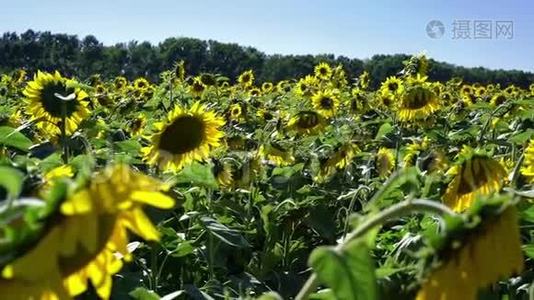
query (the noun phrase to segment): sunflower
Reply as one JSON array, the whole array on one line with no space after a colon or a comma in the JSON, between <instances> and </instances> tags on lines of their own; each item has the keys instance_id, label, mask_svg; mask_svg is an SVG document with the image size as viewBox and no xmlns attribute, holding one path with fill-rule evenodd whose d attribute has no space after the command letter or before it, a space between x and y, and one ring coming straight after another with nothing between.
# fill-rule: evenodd
<instances>
[{"instance_id":1,"label":"sunflower","mask_svg":"<svg viewBox=\"0 0 534 300\"><path fill-rule=\"evenodd\" d=\"M287 149L283 147L283 146L276 142L272 142L266 145L261 145L258 151L258 155L267 159L272 162L277 166L285 166L290 165L294 163L295 159L291 150L292 149Z\"/></svg>"},{"instance_id":2,"label":"sunflower","mask_svg":"<svg viewBox=\"0 0 534 300\"><path fill-rule=\"evenodd\" d=\"M70 195L60 206L58 217L37 244L3 268L0 277L0 294L9 295L11 299L69 299L87 290L89 280L100 298L109 300L112 284L112 276L122 268L121 258L127 261L131 261L131 255L127 248L129 231L147 240L159 240L159 234L141 208L146 204L161 208L172 208L174 201L161 193L166 187L148 176L133 172L127 166L116 166L96 175L88 187L79 190ZM40 272L34 272L37 266Z\"/></svg>"},{"instance_id":3,"label":"sunflower","mask_svg":"<svg viewBox=\"0 0 534 300\"><path fill-rule=\"evenodd\" d=\"M209 73L204 73L200 75L200 81L206 86L215 86L217 83L216 79L214 75Z\"/></svg>"},{"instance_id":4,"label":"sunflower","mask_svg":"<svg viewBox=\"0 0 534 300\"><path fill-rule=\"evenodd\" d=\"M492 105L496 107L501 105L507 102L507 96L505 93L499 92L501 93L497 93L492 97L490 102L491 104Z\"/></svg>"},{"instance_id":5,"label":"sunflower","mask_svg":"<svg viewBox=\"0 0 534 300\"><path fill-rule=\"evenodd\" d=\"M427 118L429 116L440 108L439 98L437 96L427 85L417 85L419 86L410 87L401 98L397 112L399 120L404 121L413 121Z\"/></svg>"},{"instance_id":6,"label":"sunflower","mask_svg":"<svg viewBox=\"0 0 534 300\"><path fill-rule=\"evenodd\" d=\"M233 121L239 121L244 119L243 110L241 104L237 103L230 105L228 112L229 110L229 119Z\"/></svg>"},{"instance_id":7,"label":"sunflower","mask_svg":"<svg viewBox=\"0 0 534 300\"><path fill-rule=\"evenodd\" d=\"M335 114L340 102L334 90L326 90L324 91L320 91L313 95L311 100L314 108L322 115L327 118L331 117Z\"/></svg>"},{"instance_id":8,"label":"sunflower","mask_svg":"<svg viewBox=\"0 0 534 300\"><path fill-rule=\"evenodd\" d=\"M36 125L46 136L56 136L60 134L60 130L59 125L64 117L66 121L65 127L67 135L73 134L83 119L89 115L89 111L87 107L88 102L84 100L88 97L87 93L80 89L75 81L62 77L59 72L49 73L38 71L34 77L33 81L29 82L23 92L26 98L29 113L32 119L41 119Z\"/></svg>"},{"instance_id":9,"label":"sunflower","mask_svg":"<svg viewBox=\"0 0 534 300\"><path fill-rule=\"evenodd\" d=\"M415 165L416 163L417 158L420 154L421 152L426 150L429 146L429 142L428 138L424 137L422 141L415 141L411 144L406 147L405 154L403 159L404 167L410 167Z\"/></svg>"},{"instance_id":10,"label":"sunflower","mask_svg":"<svg viewBox=\"0 0 534 300\"><path fill-rule=\"evenodd\" d=\"M206 89L206 87L202 82L201 80L198 76L194 78L192 83L190 86L190 92L193 96L197 98L201 96Z\"/></svg>"},{"instance_id":11,"label":"sunflower","mask_svg":"<svg viewBox=\"0 0 534 300\"><path fill-rule=\"evenodd\" d=\"M394 151L391 149L383 147L379 149L377 153L375 162L375 166L380 177L384 178L388 176L393 170L395 166L395 158Z\"/></svg>"},{"instance_id":12,"label":"sunflower","mask_svg":"<svg viewBox=\"0 0 534 300\"><path fill-rule=\"evenodd\" d=\"M232 167L230 163L217 159L213 159L213 163L212 172L218 183L220 187L228 187L232 186L233 181L232 174Z\"/></svg>"},{"instance_id":13,"label":"sunflower","mask_svg":"<svg viewBox=\"0 0 534 300\"><path fill-rule=\"evenodd\" d=\"M319 84L319 81L316 76L308 75L299 80L296 85L296 89L295 91L297 95L308 97L312 96L314 92Z\"/></svg>"},{"instance_id":14,"label":"sunflower","mask_svg":"<svg viewBox=\"0 0 534 300\"><path fill-rule=\"evenodd\" d=\"M125 77L119 76L114 79L113 84L116 90L121 90L127 86L128 85L128 81Z\"/></svg>"},{"instance_id":15,"label":"sunflower","mask_svg":"<svg viewBox=\"0 0 534 300\"><path fill-rule=\"evenodd\" d=\"M144 78L141 77L134 80L133 85L136 89L143 90L147 89L150 85L148 81Z\"/></svg>"},{"instance_id":16,"label":"sunflower","mask_svg":"<svg viewBox=\"0 0 534 300\"><path fill-rule=\"evenodd\" d=\"M460 91L461 97L464 103L468 105L471 105L475 103L477 98L473 87L469 85L463 85Z\"/></svg>"},{"instance_id":17,"label":"sunflower","mask_svg":"<svg viewBox=\"0 0 534 300\"><path fill-rule=\"evenodd\" d=\"M158 165L161 169L166 170L177 171L193 161L201 161L208 157L211 149L220 145L220 141L224 134L220 129L225 123L223 119L211 111L207 111L205 107L197 101L190 109L186 109L176 106L168 115L164 122L155 123L158 132L151 137L152 145L141 149L145 160L151 165Z\"/></svg>"},{"instance_id":18,"label":"sunflower","mask_svg":"<svg viewBox=\"0 0 534 300\"><path fill-rule=\"evenodd\" d=\"M502 182L506 176L506 171L499 163L484 153L478 152L468 146L464 146L459 155L456 164L446 173L454 177L449 184L443 198L444 203L455 211L460 212L471 206L474 200L477 195L487 195L499 191L502 186Z\"/></svg>"},{"instance_id":19,"label":"sunflower","mask_svg":"<svg viewBox=\"0 0 534 300\"><path fill-rule=\"evenodd\" d=\"M453 241L451 249L446 248L442 250L445 261L432 271L417 294L416 300L460 299L467 300L474 300L479 299L478 294L479 290L486 288L501 279L507 278L522 271L524 267L524 261L522 252L517 210L514 206L510 206L496 216L488 216L475 228L464 234L464 244L454 247L460 241Z\"/></svg>"},{"instance_id":20,"label":"sunflower","mask_svg":"<svg viewBox=\"0 0 534 300\"><path fill-rule=\"evenodd\" d=\"M183 81L185 78L185 63L183 60L179 60L181 61L176 62L174 68L174 73L176 77L178 80Z\"/></svg>"},{"instance_id":21,"label":"sunflower","mask_svg":"<svg viewBox=\"0 0 534 300\"><path fill-rule=\"evenodd\" d=\"M318 133L325 125L325 121L323 117L318 113L314 111L301 111L294 116L290 119L287 126L290 130L294 130L302 134L310 135Z\"/></svg>"},{"instance_id":22,"label":"sunflower","mask_svg":"<svg viewBox=\"0 0 534 300\"><path fill-rule=\"evenodd\" d=\"M128 123L129 127L128 128L129 133L130 131L131 136L140 136L145 128L147 124L147 120L146 116L142 113L139 113L134 119L129 122Z\"/></svg>"},{"instance_id":23,"label":"sunflower","mask_svg":"<svg viewBox=\"0 0 534 300\"><path fill-rule=\"evenodd\" d=\"M261 108L257 110L256 115L262 122L266 122L270 121L274 119L276 115L274 114L273 113L274 110L269 108Z\"/></svg>"},{"instance_id":24,"label":"sunflower","mask_svg":"<svg viewBox=\"0 0 534 300\"><path fill-rule=\"evenodd\" d=\"M332 68L327 63L323 62L315 66L314 71L315 76L320 79L324 80L328 80L331 78L332 74Z\"/></svg>"},{"instance_id":25,"label":"sunflower","mask_svg":"<svg viewBox=\"0 0 534 300\"><path fill-rule=\"evenodd\" d=\"M346 168L352 161L359 149L357 146L350 143L346 143L337 147L330 156L320 162L320 169L318 174L315 179L316 181L323 182L327 178L333 174L334 174L336 170L342 170Z\"/></svg>"},{"instance_id":26,"label":"sunflower","mask_svg":"<svg viewBox=\"0 0 534 300\"><path fill-rule=\"evenodd\" d=\"M370 82L370 76L368 72L366 71L364 71L358 78L358 85L362 90L366 90L369 86Z\"/></svg>"},{"instance_id":27,"label":"sunflower","mask_svg":"<svg viewBox=\"0 0 534 300\"><path fill-rule=\"evenodd\" d=\"M402 80L394 76L390 76L392 77L389 77L381 84L380 91L382 94L401 95L404 90L404 86Z\"/></svg>"},{"instance_id":28,"label":"sunflower","mask_svg":"<svg viewBox=\"0 0 534 300\"><path fill-rule=\"evenodd\" d=\"M254 81L254 74L252 70L248 70L239 75L238 79L238 83L245 87L247 87L252 86L252 85Z\"/></svg>"},{"instance_id":29,"label":"sunflower","mask_svg":"<svg viewBox=\"0 0 534 300\"><path fill-rule=\"evenodd\" d=\"M533 182L534 184L534 139L530 140L529 144L525 150L524 153L524 160L523 165L521 169L521 174L525 176L530 178L531 182Z\"/></svg>"},{"instance_id":30,"label":"sunflower","mask_svg":"<svg viewBox=\"0 0 534 300\"><path fill-rule=\"evenodd\" d=\"M249 95L252 97L257 97L261 95L261 90L258 88L254 88L256 87L249 89Z\"/></svg>"},{"instance_id":31,"label":"sunflower","mask_svg":"<svg viewBox=\"0 0 534 300\"><path fill-rule=\"evenodd\" d=\"M261 88L264 94L265 92L266 94L271 92L272 91L274 87L273 83L269 82L264 82L261 87Z\"/></svg>"}]
</instances>

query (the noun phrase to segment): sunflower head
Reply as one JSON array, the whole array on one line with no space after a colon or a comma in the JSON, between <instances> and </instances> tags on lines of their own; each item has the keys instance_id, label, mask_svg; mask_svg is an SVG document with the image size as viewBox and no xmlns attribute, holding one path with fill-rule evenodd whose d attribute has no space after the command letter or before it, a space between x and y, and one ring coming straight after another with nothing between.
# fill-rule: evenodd
<instances>
[{"instance_id":1,"label":"sunflower head","mask_svg":"<svg viewBox=\"0 0 534 300\"><path fill-rule=\"evenodd\" d=\"M252 86L252 85L254 82L254 74L252 70L248 70L239 75L238 79L238 83L245 87L247 87Z\"/></svg>"},{"instance_id":2,"label":"sunflower head","mask_svg":"<svg viewBox=\"0 0 534 300\"><path fill-rule=\"evenodd\" d=\"M397 114L400 121L414 121L416 120L425 119L440 108L440 102L438 97L427 84L422 85L417 85L409 88L403 95L399 104Z\"/></svg>"},{"instance_id":3,"label":"sunflower head","mask_svg":"<svg viewBox=\"0 0 534 300\"><path fill-rule=\"evenodd\" d=\"M453 179L449 184L443 197L444 203L456 211L462 211L471 206L477 195L487 195L499 191L506 176L506 171L500 163L481 151L477 151L465 145L462 150L458 155L458 159L454 166L447 172Z\"/></svg>"},{"instance_id":4,"label":"sunflower head","mask_svg":"<svg viewBox=\"0 0 534 300\"><path fill-rule=\"evenodd\" d=\"M261 88L264 94L265 92L266 94L271 92L272 91L274 86L273 83L269 82L264 82L261 87Z\"/></svg>"},{"instance_id":5,"label":"sunflower head","mask_svg":"<svg viewBox=\"0 0 534 300\"><path fill-rule=\"evenodd\" d=\"M314 111L301 111L291 118L288 124L288 128L296 131L302 134L314 134L320 131L325 125L325 121L322 115Z\"/></svg>"},{"instance_id":6,"label":"sunflower head","mask_svg":"<svg viewBox=\"0 0 534 300\"><path fill-rule=\"evenodd\" d=\"M143 90L148 89L150 85L148 81L144 78L140 77L141 78L137 78L133 83L133 85L136 89Z\"/></svg>"},{"instance_id":7,"label":"sunflower head","mask_svg":"<svg viewBox=\"0 0 534 300\"><path fill-rule=\"evenodd\" d=\"M183 81L185 78L185 61L181 60L177 62L176 61L174 68L174 73L175 75L177 80Z\"/></svg>"},{"instance_id":8,"label":"sunflower head","mask_svg":"<svg viewBox=\"0 0 534 300\"><path fill-rule=\"evenodd\" d=\"M507 102L508 97L507 97L506 93L505 93L499 92L501 93L496 93L491 99L491 105L495 106L496 107L501 105Z\"/></svg>"},{"instance_id":9,"label":"sunflower head","mask_svg":"<svg viewBox=\"0 0 534 300\"><path fill-rule=\"evenodd\" d=\"M393 170L395 166L395 159L394 150L387 148L382 147L378 151L376 155L375 166L380 177L384 178L388 176Z\"/></svg>"},{"instance_id":10,"label":"sunflower head","mask_svg":"<svg viewBox=\"0 0 534 300\"><path fill-rule=\"evenodd\" d=\"M415 299L420 300L443 299L461 299L472 300L479 299L479 291L503 279L521 273L524 267L524 260L521 247L521 240L517 207L505 204L501 206L489 205L481 208L478 212L470 213L468 217L473 224L460 224L448 230L437 252L440 263L431 266L428 277L423 283ZM491 198L488 202L495 201Z\"/></svg>"},{"instance_id":11,"label":"sunflower head","mask_svg":"<svg viewBox=\"0 0 534 300\"><path fill-rule=\"evenodd\" d=\"M128 81L125 77L119 76L113 80L113 82L114 88L117 90L121 90L127 86L128 86Z\"/></svg>"},{"instance_id":12,"label":"sunflower head","mask_svg":"<svg viewBox=\"0 0 534 300\"><path fill-rule=\"evenodd\" d=\"M313 106L319 113L328 118L334 116L339 106L340 101L334 90L326 90L324 91L320 91L316 93L316 94L312 96L312 102Z\"/></svg>"},{"instance_id":13,"label":"sunflower head","mask_svg":"<svg viewBox=\"0 0 534 300\"><path fill-rule=\"evenodd\" d=\"M531 180L530 181L534 183L534 140L530 140L530 141L528 145L524 151L524 160L523 165L521 168L521 174L526 177Z\"/></svg>"},{"instance_id":14,"label":"sunflower head","mask_svg":"<svg viewBox=\"0 0 534 300\"><path fill-rule=\"evenodd\" d=\"M220 129L225 123L223 119L213 112L208 110L197 101L190 109L186 109L176 106L168 115L165 121L156 124L157 132L151 137L152 145L142 149L145 161L152 165L158 165L162 170L178 171L191 162L204 160L208 157L211 149L219 146L223 133Z\"/></svg>"},{"instance_id":15,"label":"sunflower head","mask_svg":"<svg viewBox=\"0 0 534 300\"><path fill-rule=\"evenodd\" d=\"M60 132L60 123L65 117L65 126L67 134L72 134L78 127L81 121L89 115L87 98L88 94L82 90L74 80L67 79L61 76L59 72L51 73L42 72L38 71L33 80L28 84L23 92L26 98L29 113L33 119L42 119L37 125L46 136L57 136Z\"/></svg>"},{"instance_id":16,"label":"sunflower head","mask_svg":"<svg viewBox=\"0 0 534 300\"><path fill-rule=\"evenodd\" d=\"M402 80L394 76L391 76L386 79L381 85L380 92L383 94L397 95L401 94L404 90L404 86Z\"/></svg>"},{"instance_id":17,"label":"sunflower head","mask_svg":"<svg viewBox=\"0 0 534 300\"><path fill-rule=\"evenodd\" d=\"M192 95L196 97L200 97L206 89L206 85L204 85L199 77L195 77L190 87L190 91Z\"/></svg>"},{"instance_id":18,"label":"sunflower head","mask_svg":"<svg viewBox=\"0 0 534 300\"><path fill-rule=\"evenodd\" d=\"M314 73L316 77L323 80L327 80L331 78L332 74L332 69L330 65L324 62L322 62L317 65L316 65L314 69Z\"/></svg>"},{"instance_id":19,"label":"sunflower head","mask_svg":"<svg viewBox=\"0 0 534 300\"><path fill-rule=\"evenodd\" d=\"M260 146L258 150L258 156L263 157L275 164L277 166L285 166L293 164L295 160L292 149L283 146L278 142L272 142L265 145Z\"/></svg>"}]
</instances>

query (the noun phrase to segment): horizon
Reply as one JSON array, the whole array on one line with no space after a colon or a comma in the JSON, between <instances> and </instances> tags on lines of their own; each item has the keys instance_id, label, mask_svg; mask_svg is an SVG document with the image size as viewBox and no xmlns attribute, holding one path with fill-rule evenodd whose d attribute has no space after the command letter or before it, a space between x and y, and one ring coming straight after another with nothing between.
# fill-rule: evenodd
<instances>
[{"instance_id":1,"label":"horizon","mask_svg":"<svg viewBox=\"0 0 534 300\"><path fill-rule=\"evenodd\" d=\"M370 3L341 0L336 2L318 1L309 4L303 0L287 2L280 0L268 3L252 3L242 0L236 0L229 4L210 0L199 3L176 3L169 0L155 0L149 5L141 1L128 1L122 0L111 3L101 0L94 0L90 6L61 0L45 3L33 0L9 3L3 11L0 26L0 31L21 33L29 29L77 35L82 38L87 35L93 35L106 46L133 41L158 43L169 37L188 37L236 44L257 49L269 55L307 55L330 54L365 60L375 55L412 54L425 53L434 60L470 68L481 67L493 70L513 70L534 72L534 64L529 62L534 51L534 6L526 0L516 0L505 3L485 3L479 0L464 4L458 0L435 3L427 3L421 0L414 0L409 3ZM485 25L491 37L475 38L475 21L479 25ZM499 21L502 26L507 25L511 35L497 36Z\"/></svg>"},{"instance_id":2,"label":"horizon","mask_svg":"<svg viewBox=\"0 0 534 300\"><path fill-rule=\"evenodd\" d=\"M296 56L317 55L333 55L336 57L344 56L350 59L358 59L364 62L373 58L373 56L382 55L390 56L401 55L406 55L410 56L419 53L376 53L368 57L356 57L333 53L291 53L287 54L277 53L269 53L252 45L246 45L236 42L221 41L213 39L204 39L188 36L171 36L159 41L153 42L145 40L135 40L121 41L111 44L104 43L98 36L94 35L93 36L106 47L114 46L118 44L127 44L130 42L137 42L139 43L148 42L152 45L158 45L168 38L187 38L205 41L213 40L221 43L236 44L242 47L248 47L253 48L269 56L280 55L292 55ZM467 66L447 61L437 59L427 54L428 58L440 63L450 64L456 67L463 67L471 69L478 68L483 68L492 71L519 71L527 73L534 74L534 70L514 69L494 68L482 66ZM91 35L91 34L81 36L76 34L72 34L67 32L54 32L50 31L51 34L61 34L74 35L80 40L87 36ZM30 28L26 30L31 30L35 32L48 32L46 31L38 31ZM19 35L25 32L16 32L15 33Z\"/></svg>"}]
</instances>

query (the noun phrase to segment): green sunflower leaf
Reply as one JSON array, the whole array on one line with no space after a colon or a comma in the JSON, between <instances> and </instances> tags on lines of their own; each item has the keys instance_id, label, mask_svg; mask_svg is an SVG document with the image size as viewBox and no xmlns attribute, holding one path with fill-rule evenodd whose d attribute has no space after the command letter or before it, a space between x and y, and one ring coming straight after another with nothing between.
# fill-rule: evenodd
<instances>
[{"instance_id":1,"label":"green sunflower leaf","mask_svg":"<svg viewBox=\"0 0 534 300\"><path fill-rule=\"evenodd\" d=\"M23 134L15 129L10 127L4 126L0 126L0 144L3 145L12 147L24 151L28 151L32 145L32 141Z\"/></svg>"},{"instance_id":2,"label":"green sunflower leaf","mask_svg":"<svg viewBox=\"0 0 534 300\"><path fill-rule=\"evenodd\" d=\"M331 288L337 299L344 299L367 300L377 299L377 291L375 271L374 267L367 244L362 240L356 240L349 243L345 249L341 251L337 251L332 247L320 247L313 251L310 257L309 263L317 274L319 280L327 285Z\"/></svg>"}]
</instances>

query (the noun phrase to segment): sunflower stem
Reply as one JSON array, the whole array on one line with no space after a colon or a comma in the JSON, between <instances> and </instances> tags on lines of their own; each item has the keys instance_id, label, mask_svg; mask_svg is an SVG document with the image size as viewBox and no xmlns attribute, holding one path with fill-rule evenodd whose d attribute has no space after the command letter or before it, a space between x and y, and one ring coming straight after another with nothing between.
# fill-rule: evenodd
<instances>
[{"instance_id":1,"label":"sunflower stem","mask_svg":"<svg viewBox=\"0 0 534 300\"><path fill-rule=\"evenodd\" d=\"M63 152L63 156L62 156L64 164L68 164L69 157L68 150L67 136L66 132L67 108L67 102L63 101L61 101L61 124L60 128L61 132L61 140Z\"/></svg>"},{"instance_id":2,"label":"sunflower stem","mask_svg":"<svg viewBox=\"0 0 534 300\"><path fill-rule=\"evenodd\" d=\"M396 204L367 219L356 228L340 243L335 246L334 251L341 253L349 242L365 235L368 231L381 225L390 220L414 213L421 212L429 213L441 216L456 216L456 213L446 206L435 201L420 199L413 200L407 200ZM318 276L313 272L297 295L295 299L300 300L308 299L310 294L313 293L319 284Z\"/></svg>"}]
</instances>

